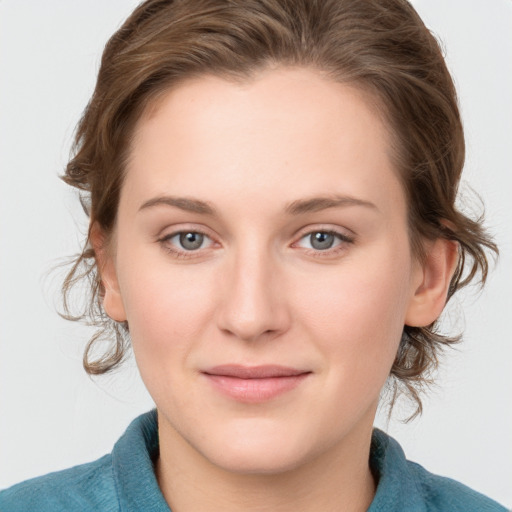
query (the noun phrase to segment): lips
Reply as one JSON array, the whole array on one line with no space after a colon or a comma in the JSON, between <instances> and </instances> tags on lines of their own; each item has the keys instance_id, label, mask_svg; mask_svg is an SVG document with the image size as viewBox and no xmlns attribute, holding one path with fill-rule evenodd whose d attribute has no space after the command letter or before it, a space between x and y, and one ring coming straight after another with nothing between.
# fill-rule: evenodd
<instances>
[{"instance_id":1,"label":"lips","mask_svg":"<svg viewBox=\"0 0 512 512\"><path fill-rule=\"evenodd\" d=\"M238 378L241 379L258 379L284 377L296 376L306 373L310 373L303 370L277 365L248 366L234 365L223 365L219 366L216 366L204 372L205 374Z\"/></svg>"},{"instance_id":2,"label":"lips","mask_svg":"<svg viewBox=\"0 0 512 512\"><path fill-rule=\"evenodd\" d=\"M216 391L234 400L247 403L258 403L271 400L294 389L302 383L311 373L310 371L277 365L250 366L232 365L221 365L210 368L202 373Z\"/></svg>"}]
</instances>

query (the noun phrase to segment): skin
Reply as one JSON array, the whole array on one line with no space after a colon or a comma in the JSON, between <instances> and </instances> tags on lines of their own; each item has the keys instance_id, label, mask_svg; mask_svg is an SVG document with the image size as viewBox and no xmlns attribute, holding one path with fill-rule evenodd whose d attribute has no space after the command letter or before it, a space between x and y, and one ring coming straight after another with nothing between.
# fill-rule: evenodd
<instances>
[{"instance_id":1,"label":"skin","mask_svg":"<svg viewBox=\"0 0 512 512\"><path fill-rule=\"evenodd\" d=\"M237 84L209 75L185 82L171 90L138 122L121 196L116 227L110 239L94 224L92 237L106 290L103 307L117 321L128 320L135 357L144 381L158 408L161 457L156 465L159 484L173 511L245 510L302 511L367 510L376 488L367 463L372 427L381 390L390 372L404 325L427 325L440 316L456 258L456 245L443 239L428 243L426 260L421 266L410 251L405 196L389 154L390 134L367 97L355 88L326 80L317 71L300 68L279 68L263 71L251 82ZM204 369L223 364L255 365L278 364L310 372L294 389L258 403L242 403L219 392L204 375ZM180 243L179 232L205 233L201 248L187 251ZM317 248L310 233L334 232L331 249ZM168 197L207 202L214 212L188 211L192 203L176 202ZM331 200L305 204L311 197Z\"/></svg>"}]
</instances>

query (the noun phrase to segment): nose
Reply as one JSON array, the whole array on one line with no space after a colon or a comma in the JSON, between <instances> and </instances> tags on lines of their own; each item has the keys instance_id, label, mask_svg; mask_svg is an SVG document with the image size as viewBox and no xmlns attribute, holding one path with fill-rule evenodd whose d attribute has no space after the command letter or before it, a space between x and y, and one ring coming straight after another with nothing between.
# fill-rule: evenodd
<instances>
[{"instance_id":1,"label":"nose","mask_svg":"<svg viewBox=\"0 0 512 512\"><path fill-rule=\"evenodd\" d=\"M252 341L277 337L288 329L290 324L290 316L286 299L282 276L278 264L269 252L252 246L233 254L230 264L226 266L226 270L220 278L222 282L220 289L224 299L219 301L218 318L218 326L222 331L245 341Z\"/></svg>"}]
</instances>

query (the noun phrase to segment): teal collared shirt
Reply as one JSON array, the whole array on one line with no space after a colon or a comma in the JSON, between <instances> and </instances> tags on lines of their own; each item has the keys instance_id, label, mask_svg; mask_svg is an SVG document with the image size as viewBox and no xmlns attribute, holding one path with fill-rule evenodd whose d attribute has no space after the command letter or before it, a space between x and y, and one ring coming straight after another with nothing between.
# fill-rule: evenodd
<instances>
[{"instance_id":1,"label":"teal collared shirt","mask_svg":"<svg viewBox=\"0 0 512 512\"><path fill-rule=\"evenodd\" d=\"M26 481L0 492L0 512L68 512L72 511L127 512L171 512L158 486L153 469L153 462L158 454L158 436L156 410L137 417L115 445L112 453L93 462ZM403 450L396 441L380 430L375 429L372 438L370 463L372 471L378 481L377 492L368 512L506 512L505 508L492 500L451 479L433 475L417 464L406 460Z\"/></svg>"}]
</instances>

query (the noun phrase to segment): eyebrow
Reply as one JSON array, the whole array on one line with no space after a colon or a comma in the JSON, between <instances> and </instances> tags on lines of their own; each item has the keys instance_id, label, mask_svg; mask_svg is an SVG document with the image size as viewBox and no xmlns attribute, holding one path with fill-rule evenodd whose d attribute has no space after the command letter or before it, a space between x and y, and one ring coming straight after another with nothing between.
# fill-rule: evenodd
<instances>
[{"instance_id":1,"label":"eyebrow","mask_svg":"<svg viewBox=\"0 0 512 512\"><path fill-rule=\"evenodd\" d=\"M215 210L211 204L200 200L190 198L167 196L160 196L149 200L142 204L139 211L149 208L162 205L172 206L189 212L207 215L215 215Z\"/></svg>"},{"instance_id":2,"label":"eyebrow","mask_svg":"<svg viewBox=\"0 0 512 512\"><path fill-rule=\"evenodd\" d=\"M378 211L377 207L374 203L364 200L349 196L328 196L324 197L313 197L308 199L298 200L292 202L286 206L285 211L292 215L297 215L311 212L315 212L331 208L339 207L358 206L363 206Z\"/></svg>"},{"instance_id":3,"label":"eyebrow","mask_svg":"<svg viewBox=\"0 0 512 512\"><path fill-rule=\"evenodd\" d=\"M324 197L314 197L306 199L296 200L288 204L285 208L285 213L292 215L298 215L311 212L316 212L335 207L362 206L379 211L377 206L371 202L349 196L326 196ZM151 199L143 203L139 209L139 211L157 206L165 205L175 207L185 211L200 214L214 216L216 215L216 210L210 203L196 199L183 197L165 196L160 196Z\"/></svg>"}]
</instances>

